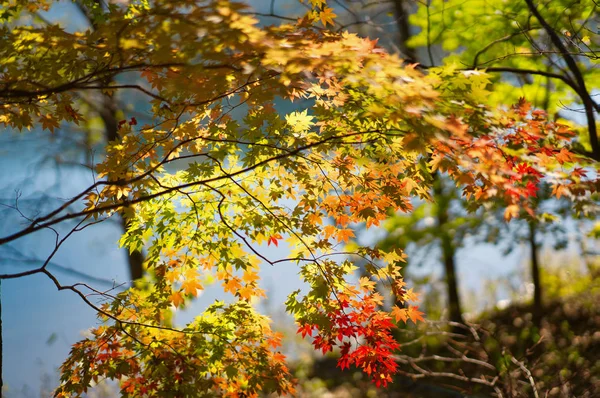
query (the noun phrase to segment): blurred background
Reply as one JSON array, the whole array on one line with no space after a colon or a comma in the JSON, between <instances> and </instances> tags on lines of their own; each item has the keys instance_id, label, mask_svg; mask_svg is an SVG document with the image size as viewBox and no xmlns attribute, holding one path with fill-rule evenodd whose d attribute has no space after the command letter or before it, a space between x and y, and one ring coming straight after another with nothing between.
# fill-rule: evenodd
<instances>
[{"instance_id":1,"label":"blurred background","mask_svg":"<svg viewBox=\"0 0 600 398\"><path fill-rule=\"evenodd\" d=\"M491 207L469 212L459 192L442 173L435 176L434 203L416 203L413 214L393 216L383 227L358 234L358 241L405 247L409 259L404 270L408 285L420 294L419 309L425 312L428 322L417 328L410 324L397 333L404 346L397 359L403 370L396 383L379 392L357 371L338 372L334 355L324 357L313 351L310 343L296 337L293 320L283 312L286 294L303 287L296 269L289 266L263 267L260 276L268 298L255 304L274 319L275 328L285 332L284 349L299 380L299 396L400 396L404 397L485 396L498 392L494 380L518 396L600 396L600 279L597 238L600 228L595 219L576 218L567 200L550 199L549 186L538 191L537 208L548 217L538 221L515 220L505 224L502 210ZM561 54L536 54L536 44L548 39L540 35L510 37L510 47L530 49L526 60L502 55L508 48L491 45L502 39L502 22L510 26L529 15L517 1L492 2L460 1L418 3L410 0L373 1L341 0L328 2L338 16L335 28L378 39L378 45L398 54L408 63L421 63L425 68L455 61L460 68L562 68ZM31 218L57 206L94 181L93 164L103 157L103 144L112 139L111 126L126 113L143 123L149 117L146 99L134 93L119 93L114 97L84 97L88 121L80 126L64 125L53 133L36 131L4 131L0 139L0 233L3 237L21 228ZM48 397L58 382L58 368L73 344L98 322L95 312L71 292L58 292L52 282L42 274L2 281L3 361L4 397ZM123 290L140 276L143 253L129 254L117 247L124 221L116 219L72 235L48 266L63 284L84 282L100 290ZM559 82L528 74L499 73L492 75L494 87L491 103L511 104L524 96L536 106L568 121L579 132L582 148L588 145L586 120L579 110L581 101ZM0 248L0 273L20 272L40 266L54 247L55 233L42 231ZM91 27L84 10L76 2L59 1L47 12L31 16L31 23L59 22L69 32ZM277 24L306 12L304 5L292 0L249 1L263 24ZM176 324L185 324L211 302L225 297L218 286L206 289L189 307L175 313ZM585 56L577 58L591 94L598 95L597 61ZM586 15L593 3L583 1L581 7L572 7L569 22L587 26L597 23L597 15ZM543 5L550 16L564 11L569 4L561 0ZM113 385L99 385L90 396L117 396ZM572 28L558 17L551 20L557 33ZM285 256L285 246L263 248L271 256ZM598 35L590 31L586 40L598 49ZM67 231L67 224L56 231Z\"/></svg>"}]
</instances>

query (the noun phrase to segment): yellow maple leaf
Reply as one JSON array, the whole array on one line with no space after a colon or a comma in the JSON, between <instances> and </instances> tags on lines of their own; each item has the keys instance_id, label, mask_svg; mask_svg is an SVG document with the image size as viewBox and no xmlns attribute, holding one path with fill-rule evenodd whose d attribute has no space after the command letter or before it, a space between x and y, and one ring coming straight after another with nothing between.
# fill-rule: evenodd
<instances>
[{"instance_id":1,"label":"yellow maple leaf","mask_svg":"<svg viewBox=\"0 0 600 398\"><path fill-rule=\"evenodd\" d=\"M520 211L520 207L518 205L514 204L509 206L505 209L504 216L505 221L509 221L513 218L518 217Z\"/></svg>"},{"instance_id":2,"label":"yellow maple leaf","mask_svg":"<svg viewBox=\"0 0 600 398\"><path fill-rule=\"evenodd\" d=\"M409 290L404 293L403 297L404 301L411 301L413 302L418 300L418 294L414 292L412 288L409 289Z\"/></svg>"},{"instance_id":3,"label":"yellow maple leaf","mask_svg":"<svg viewBox=\"0 0 600 398\"><path fill-rule=\"evenodd\" d=\"M359 280L360 287L366 292L369 292L373 290L376 284L376 282L368 280L370 279L366 277L361 277Z\"/></svg>"},{"instance_id":4,"label":"yellow maple leaf","mask_svg":"<svg viewBox=\"0 0 600 398\"><path fill-rule=\"evenodd\" d=\"M332 25L334 25L334 20L337 16L333 11L333 9L329 7L326 7L321 10L319 14L319 18L325 27L328 23Z\"/></svg>"}]
</instances>

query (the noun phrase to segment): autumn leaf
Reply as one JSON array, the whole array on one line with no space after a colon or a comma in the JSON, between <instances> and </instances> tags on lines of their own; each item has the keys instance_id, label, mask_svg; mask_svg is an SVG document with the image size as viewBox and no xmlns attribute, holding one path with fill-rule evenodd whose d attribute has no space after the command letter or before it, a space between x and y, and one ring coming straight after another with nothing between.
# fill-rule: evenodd
<instances>
[{"instance_id":1,"label":"autumn leaf","mask_svg":"<svg viewBox=\"0 0 600 398\"><path fill-rule=\"evenodd\" d=\"M182 306L185 300L184 299L182 295L179 291L176 291L172 293L169 299L172 304L176 307L178 307Z\"/></svg>"},{"instance_id":2,"label":"autumn leaf","mask_svg":"<svg viewBox=\"0 0 600 398\"><path fill-rule=\"evenodd\" d=\"M324 7L319 13L319 18L322 24L326 27L328 23L332 25L334 25L334 19L338 16L333 12L334 10L333 9L329 7Z\"/></svg>"},{"instance_id":3,"label":"autumn leaf","mask_svg":"<svg viewBox=\"0 0 600 398\"><path fill-rule=\"evenodd\" d=\"M320 213L313 213L308 216L309 221L314 225L317 225L322 224L322 218Z\"/></svg>"},{"instance_id":4,"label":"autumn leaf","mask_svg":"<svg viewBox=\"0 0 600 398\"><path fill-rule=\"evenodd\" d=\"M341 229L337 231L336 237L339 242L343 242L347 243L348 242L350 238L355 236L354 232L350 229Z\"/></svg>"},{"instance_id":5,"label":"autumn leaf","mask_svg":"<svg viewBox=\"0 0 600 398\"><path fill-rule=\"evenodd\" d=\"M519 206L517 205L511 205L507 207L506 208L504 212L504 218L506 221L510 221L511 219L519 216L520 210Z\"/></svg>"},{"instance_id":6,"label":"autumn leaf","mask_svg":"<svg viewBox=\"0 0 600 398\"><path fill-rule=\"evenodd\" d=\"M412 306L407 309L407 315L413 323L417 324L417 321L424 321L424 318L421 316L425 313L418 311L418 306Z\"/></svg>"},{"instance_id":7,"label":"autumn leaf","mask_svg":"<svg viewBox=\"0 0 600 398\"><path fill-rule=\"evenodd\" d=\"M234 294L242 287L241 282L239 278L235 277L231 277L230 279L224 281L223 283L224 291L227 292Z\"/></svg>"},{"instance_id":8,"label":"autumn leaf","mask_svg":"<svg viewBox=\"0 0 600 398\"><path fill-rule=\"evenodd\" d=\"M195 297L197 296L197 292L198 290L202 290L203 288L202 284L196 279L192 278L186 278L182 283L182 288L185 292L187 294L191 295Z\"/></svg>"},{"instance_id":9,"label":"autumn leaf","mask_svg":"<svg viewBox=\"0 0 600 398\"><path fill-rule=\"evenodd\" d=\"M50 114L46 114L42 116L41 116L39 120L42 124L42 128L45 129L50 130L53 134L55 128L59 128L59 122Z\"/></svg>"},{"instance_id":10,"label":"autumn leaf","mask_svg":"<svg viewBox=\"0 0 600 398\"><path fill-rule=\"evenodd\" d=\"M539 187L534 182L530 181L528 181L525 188L526 192L526 197L535 197L537 196L537 192L539 189Z\"/></svg>"},{"instance_id":11,"label":"autumn leaf","mask_svg":"<svg viewBox=\"0 0 600 398\"><path fill-rule=\"evenodd\" d=\"M238 289L237 293L238 293L240 297L244 299L249 300L254 296L256 295L255 290L255 288L246 285Z\"/></svg>"},{"instance_id":12,"label":"autumn leaf","mask_svg":"<svg viewBox=\"0 0 600 398\"><path fill-rule=\"evenodd\" d=\"M245 271L242 277L242 280L248 284L253 283L258 280L260 279L260 278L256 272L249 271Z\"/></svg>"},{"instance_id":13,"label":"autumn leaf","mask_svg":"<svg viewBox=\"0 0 600 398\"><path fill-rule=\"evenodd\" d=\"M282 237L280 234L273 234L275 235L271 235L268 240L268 244L269 246L272 242L275 246L278 246L278 240L283 238Z\"/></svg>"},{"instance_id":14,"label":"autumn leaf","mask_svg":"<svg viewBox=\"0 0 600 398\"><path fill-rule=\"evenodd\" d=\"M413 302L418 301L418 294L414 292L412 288L409 288L403 295L404 302L409 301Z\"/></svg>"},{"instance_id":15,"label":"autumn leaf","mask_svg":"<svg viewBox=\"0 0 600 398\"><path fill-rule=\"evenodd\" d=\"M323 228L324 237L328 239L329 238L334 234L337 229L335 226L331 225L328 225Z\"/></svg>"},{"instance_id":16,"label":"autumn leaf","mask_svg":"<svg viewBox=\"0 0 600 398\"><path fill-rule=\"evenodd\" d=\"M393 318L394 318L396 322L402 321L406 323L408 319L408 313L407 309L403 308L399 308L398 306L394 306L392 309L391 314Z\"/></svg>"},{"instance_id":17,"label":"autumn leaf","mask_svg":"<svg viewBox=\"0 0 600 398\"><path fill-rule=\"evenodd\" d=\"M360 288L364 290L366 292L370 292L374 290L376 283L376 282L368 280L370 279L366 277L361 277L359 280Z\"/></svg>"},{"instance_id":18,"label":"autumn leaf","mask_svg":"<svg viewBox=\"0 0 600 398\"><path fill-rule=\"evenodd\" d=\"M312 338L312 334L313 326L312 326L308 324L302 324L297 331L298 334L301 334L302 338L303 338L307 335Z\"/></svg>"},{"instance_id":19,"label":"autumn leaf","mask_svg":"<svg viewBox=\"0 0 600 398\"><path fill-rule=\"evenodd\" d=\"M557 199L566 194L567 192L568 194L568 190L566 186L559 184L553 184L552 187L552 195L556 196Z\"/></svg>"}]
</instances>

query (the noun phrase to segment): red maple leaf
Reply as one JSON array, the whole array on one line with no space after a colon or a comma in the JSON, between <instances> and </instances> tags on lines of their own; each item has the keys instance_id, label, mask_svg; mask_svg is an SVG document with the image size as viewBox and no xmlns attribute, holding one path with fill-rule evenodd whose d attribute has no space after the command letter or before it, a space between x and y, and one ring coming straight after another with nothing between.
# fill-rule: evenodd
<instances>
[{"instance_id":1,"label":"red maple leaf","mask_svg":"<svg viewBox=\"0 0 600 398\"><path fill-rule=\"evenodd\" d=\"M275 235L271 235L268 240L268 244L269 246L272 242L275 246L278 246L278 239L282 239L282 236L279 234L273 234Z\"/></svg>"}]
</instances>

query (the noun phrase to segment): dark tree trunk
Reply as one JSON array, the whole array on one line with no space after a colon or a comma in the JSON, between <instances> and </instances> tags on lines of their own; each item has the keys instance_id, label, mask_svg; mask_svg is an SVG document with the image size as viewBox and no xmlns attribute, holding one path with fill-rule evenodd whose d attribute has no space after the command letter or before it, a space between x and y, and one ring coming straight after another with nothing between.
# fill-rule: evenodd
<instances>
[{"instance_id":1,"label":"dark tree trunk","mask_svg":"<svg viewBox=\"0 0 600 398\"><path fill-rule=\"evenodd\" d=\"M116 116L117 109L114 99L103 93L102 102L102 106L100 114L105 126L105 138L107 143L119 139L118 130L118 123ZM138 251L135 251L131 253L128 252L127 257L131 280L136 280L142 278L143 274L143 267L144 257L142 253ZM125 233L128 222L124 215L120 215L122 229Z\"/></svg>"},{"instance_id":2,"label":"dark tree trunk","mask_svg":"<svg viewBox=\"0 0 600 398\"><path fill-rule=\"evenodd\" d=\"M394 10L394 14L398 30L398 44L402 57L408 62L412 63L417 62L417 57L414 49L408 46L407 42L411 35L410 30L408 6L408 2L405 0L393 0Z\"/></svg>"},{"instance_id":3,"label":"dark tree trunk","mask_svg":"<svg viewBox=\"0 0 600 398\"><path fill-rule=\"evenodd\" d=\"M456 270L456 263L455 259L456 253L456 249L451 236L447 229L449 214L449 198L443 191L443 183L439 175L436 175L436 180L434 183L434 199L437 205L437 219L440 236L440 242L442 253L442 260L444 267L447 287L449 319L454 322L464 323L458 290L458 284Z\"/></svg>"},{"instance_id":4,"label":"dark tree trunk","mask_svg":"<svg viewBox=\"0 0 600 398\"><path fill-rule=\"evenodd\" d=\"M528 222L529 230L530 258L531 264L532 281L534 286L533 305L533 319L535 324L539 326L543 314L542 303L542 288L541 283L538 246L536 240L536 227L534 221Z\"/></svg>"},{"instance_id":5,"label":"dark tree trunk","mask_svg":"<svg viewBox=\"0 0 600 398\"><path fill-rule=\"evenodd\" d=\"M112 97L107 94L102 94L102 98L100 106L99 112L104 124L104 135L106 143L120 139L118 133L117 106L116 102ZM144 256L142 252L136 251L130 253L127 251L128 264L131 280L134 281L143 277L143 270ZM96 27L88 8L83 4L78 2L77 5L86 18L87 18L91 28L95 29ZM120 222L123 232L127 230L128 221L124 215L120 215L121 222ZM110 79L103 84L108 85L113 81ZM97 4L102 7L102 2L97 1Z\"/></svg>"},{"instance_id":6,"label":"dark tree trunk","mask_svg":"<svg viewBox=\"0 0 600 398\"><path fill-rule=\"evenodd\" d=\"M441 234L440 240L442 252L442 261L444 265L446 280L448 299L448 303L449 319L455 322L464 323L458 290L458 286L455 261L456 249L447 230L449 198L445 196L442 187L442 182L439 175L434 175L435 183L434 196L438 206L438 210L437 219ZM398 32L398 46L404 58L409 62L418 62L417 56L415 50L407 45L407 41L411 37L409 19L409 2L406 0L394 0L393 2L395 19L397 24Z\"/></svg>"}]
</instances>

